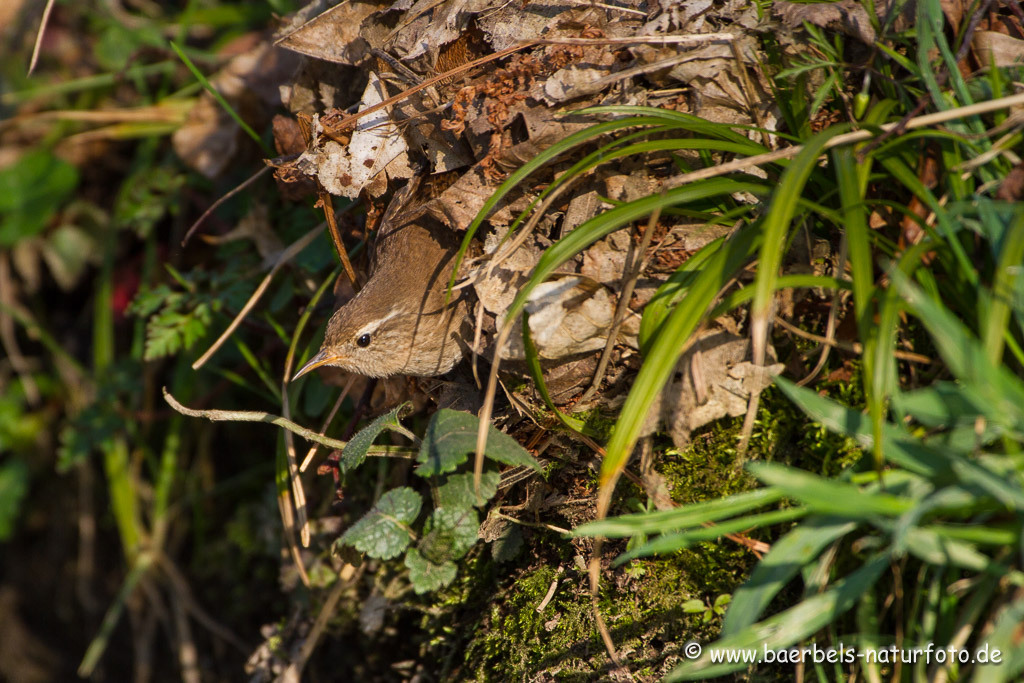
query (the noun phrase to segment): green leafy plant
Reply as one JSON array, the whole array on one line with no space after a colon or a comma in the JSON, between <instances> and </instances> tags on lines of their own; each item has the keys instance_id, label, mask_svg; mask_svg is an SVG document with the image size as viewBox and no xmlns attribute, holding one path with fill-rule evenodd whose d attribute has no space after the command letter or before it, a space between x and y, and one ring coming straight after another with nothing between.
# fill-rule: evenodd
<instances>
[{"instance_id":1,"label":"green leafy plant","mask_svg":"<svg viewBox=\"0 0 1024 683\"><path fill-rule=\"evenodd\" d=\"M475 450L478 419L469 413L442 408L433 414L418 449L415 473L429 485L434 506L421 525L417 525L424 499L413 487L398 487L383 494L370 511L350 527L337 541L336 545L349 545L375 559L388 560L405 553L404 564L408 570L410 583L418 594L441 589L455 579L457 572L455 561L463 557L476 543L480 524L477 509L496 494L501 475L495 470L484 471L478 499L471 472L457 472ZM416 439L398 420L407 406L403 404L377 418L353 437L342 451L340 462L342 470L349 473L364 462L368 448L381 433L388 429ZM496 463L541 470L536 460L513 439L492 427L485 456Z\"/></svg>"}]
</instances>

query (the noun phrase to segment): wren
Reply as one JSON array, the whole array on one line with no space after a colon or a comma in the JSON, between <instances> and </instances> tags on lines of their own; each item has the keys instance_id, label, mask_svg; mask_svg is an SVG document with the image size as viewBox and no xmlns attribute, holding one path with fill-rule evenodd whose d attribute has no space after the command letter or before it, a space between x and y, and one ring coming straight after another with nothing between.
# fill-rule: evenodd
<instances>
[{"instance_id":1,"label":"wren","mask_svg":"<svg viewBox=\"0 0 1024 683\"><path fill-rule=\"evenodd\" d=\"M385 214L371 260L369 280L356 296L337 310L329 320L321 349L292 377L293 381L317 367L328 366L371 377L386 377L394 375L435 376L449 372L463 357L462 327L467 321L467 306L454 291L448 304L445 300L457 247L456 235L444 226L430 226L430 219L422 217L398 225Z\"/></svg>"}]
</instances>

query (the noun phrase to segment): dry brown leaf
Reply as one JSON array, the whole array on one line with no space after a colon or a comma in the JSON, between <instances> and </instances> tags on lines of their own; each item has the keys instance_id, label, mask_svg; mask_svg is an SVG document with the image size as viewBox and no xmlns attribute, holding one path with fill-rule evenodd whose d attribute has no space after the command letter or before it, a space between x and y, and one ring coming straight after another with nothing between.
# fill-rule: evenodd
<instances>
[{"instance_id":1,"label":"dry brown leaf","mask_svg":"<svg viewBox=\"0 0 1024 683\"><path fill-rule=\"evenodd\" d=\"M987 66L993 64L997 67L1024 66L1024 40L1012 37L996 31L977 31L974 35L972 41L972 47L981 63Z\"/></svg>"},{"instance_id":2,"label":"dry brown leaf","mask_svg":"<svg viewBox=\"0 0 1024 683\"><path fill-rule=\"evenodd\" d=\"M358 65L365 61L369 54L370 44L359 34L363 20L386 4L381 2L354 0L345 1L322 12L304 23L291 27L276 41L276 45L313 58L337 64ZM311 7L319 8L320 3L311 3L304 11Z\"/></svg>"},{"instance_id":3,"label":"dry brown leaf","mask_svg":"<svg viewBox=\"0 0 1024 683\"><path fill-rule=\"evenodd\" d=\"M746 413L751 392L759 392L772 383L772 377L783 370L783 364L773 364L761 369L750 362L750 340L724 331L710 331L701 336L679 360L673 378L666 384L653 407L644 432L651 433L663 425L670 433L676 446L682 448L689 444L692 431L714 420L726 417L735 417ZM774 352L769 346L769 356L774 359Z\"/></svg>"}]
</instances>

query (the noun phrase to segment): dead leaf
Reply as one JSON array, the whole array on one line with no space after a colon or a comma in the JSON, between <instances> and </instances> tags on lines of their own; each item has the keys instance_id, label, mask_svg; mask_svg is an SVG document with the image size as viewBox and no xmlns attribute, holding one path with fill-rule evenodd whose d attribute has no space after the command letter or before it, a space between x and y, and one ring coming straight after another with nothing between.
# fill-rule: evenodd
<instances>
[{"instance_id":1,"label":"dead leaf","mask_svg":"<svg viewBox=\"0 0 1024 683\"><path fill-rule=\"evenodd\" d=\"M345 0L339 4L296 26L290 26L283 35L276 40L275 45L317 59L342 65L358 65L365 61L369 54L370 45L359 33L363 20L381 7L385 3L359 0ZM311 3L318 10L321 3Z\"/></svg>"},{"instance_id":2,"label":"dead leaf","mask_svg":"<svg viewBox=\"0 0 1024 683\"><path fill-rule=\"evenodd\" d=\"M774 364L759 368L750 361L750 340L723 331L709 331L700 337L678 362L674 376L665 386L654 405L644 431L651 434L661 424L669 431L676 446L682 448L689 444L692 431L714 420L726 417L735 417L746 413L751 393L761 391L772 383L772 378L783 370L783 364ZM769 346L769 357L775 359L774 352Z\"/></svg>"}]
</instances>

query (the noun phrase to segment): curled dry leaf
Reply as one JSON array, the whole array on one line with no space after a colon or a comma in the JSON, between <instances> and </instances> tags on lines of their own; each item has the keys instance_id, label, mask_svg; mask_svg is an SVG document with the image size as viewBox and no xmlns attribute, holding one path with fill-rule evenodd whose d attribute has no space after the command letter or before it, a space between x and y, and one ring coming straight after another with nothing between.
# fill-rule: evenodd
<instances>
[{"instance_id":1,"label":"curled dry leaf","mask_svg":"<svg viewBox=\"0 0 1024 683\"><path fill-rule=\"evenodd\" d=\"M726 417L735 417L746 413L750 395L761 391L772 383L772 378L783 370L783 365L776 363L759 368L750 361L750 340L719 329L703 334L679 360L673 378L667 383L653 406L644 432L651 433L663 425L668 429L676 446L682 448L689 444L692 431L714 420ZM769 346L769 357L775 359L774 350Z\"/></svg>"},{"instance_id":2,"label":"curled dry leaf","mask_svg":"<svg viewBox=\"0 0 1024 683\"><path fill-rule=\"evenodd\" d=\"M330 193L354 199L372 181L386 169L389 177L411 178L413 174L407 155L408 147L404 137L391 120L389 111L386 107L360 120L347 147L321 136L323 129L318 117L314 122L316 137L313 149L307 150L296 163L296 167L316 176L323 187ZM369 82L364 92L361 111L386 100L386 95L383 84L375 74L371 73Z\"/></svg>"},{"instance_id":3,"label":"curled dry leaf","mask_svg":"<svg viewBox=\"0 0 1024 683\"><path fill-rule=\"evenodd\" d=\"M977 56L980 63L986 65L993 65L997 67L1021 67L1024 60L1024 40L994 31L977 31L974 35L972 41L972 48Z\"/></svg>"},{"instance_id":4,"label":"curled dry leaf","mask_svg":"<svg viewBox=\"0 0 1024 683\"><path fill-rule=\"evenodd\" d=\"M362 63L369 55L370 45L360 34L363 20L381 7L383 3L348 0L327 9L324 2L309 3L274 43L283 48L317 59L337 64L354 65ZM309 18L316 10L321 13Z\"/></svg>"}]
</instances>

